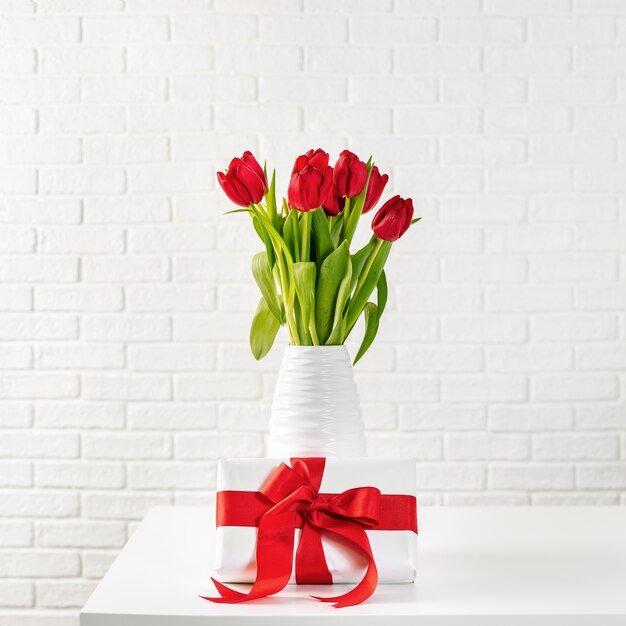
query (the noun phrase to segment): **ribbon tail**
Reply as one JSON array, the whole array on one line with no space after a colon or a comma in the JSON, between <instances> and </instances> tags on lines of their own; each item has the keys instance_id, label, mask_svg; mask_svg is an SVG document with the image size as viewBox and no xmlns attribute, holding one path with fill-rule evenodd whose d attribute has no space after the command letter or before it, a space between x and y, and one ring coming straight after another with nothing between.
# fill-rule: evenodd
<instances>
[{"instance_id":1,"label":"ribbon tail","mask_svg":"<svg viewBox=\"0 0 626 626\"><path fill-rule=\"evenodd\" d=\"M236 603L245 600L248 594L231 589L218 581L211 576L211 580L216 588L221 597L215 598L207 596L199 596L203 599L218 603Z\"/></svg>"},{"instance_id":2,"label":"ribbon tail","mask_svg":"<svg viewBox=\"0 0 626 626\"><path fill-rule=\"evenodd\" d=\"M293 512L287 512L276 515L265 516L260 520L257 541L256 557L257 563L257 572L255 581L248 593L243 593L230 588L212 578L220 597L199 596L206 600L217 603L238 603L268 596L282 590L287 584L291 575L293 560L294 534Z\"/></svg>"},{"instance_id":3,"label":"ribbon tail","mask_svg":"<svg viewBox=\"0 0 626 626\"><path fill-rule=\"evenodd\" d=\"M378 580L378 574L368 537L364 529L357 524L353 523L346 524L344 520L344 523L325 527L324 531L336 534L349 541L351 545L365 556L368 560L367 570L364 577L358 585L348 592L344 594L332 597L326 597L310 596L323 602L334 602L334 608L341 608L358 604L369 598L374 592L376 588Z\"/></svg>"},{"instance_id":4,"label":"ribbon tail","mask_svg":"<svg viewBox=\"0 0 626 626\"><path fill-rule=\"evenodd\" d=\"M319 529L305 520L296 553L296 580L298 584L332 584L332 576L328 568L324 553Z\"/></svg>"}]
</instances>

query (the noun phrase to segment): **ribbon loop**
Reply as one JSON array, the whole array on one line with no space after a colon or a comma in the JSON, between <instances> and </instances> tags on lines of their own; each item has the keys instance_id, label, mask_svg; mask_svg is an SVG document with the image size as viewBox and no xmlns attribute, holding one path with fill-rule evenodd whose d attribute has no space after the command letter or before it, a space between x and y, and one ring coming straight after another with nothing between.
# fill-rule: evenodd
<instances>
[{"instance_id":1,"label":"ribbon loop","mask_svg":"<svg viewBox=\"0 0 626 626\"><path fill-rule=\"evenodd\" d=\"M302 530L296 552L296 582L301 583L332 583L332 576L327 566L321 539L322 533L333 534L366 558L367 568L363 579L355 588L345 594L330 598L313 597L324 602L335 602L336 607L350 606L361 602L371 596L377 586L378 574L365 528L376 528L379 524L381 508L381 493L376 487L360 487L329 495L319 493L325 462L325 458L291 458L291 467L283 463L274 471L259 492L270 502L270 506L259 518L256 550L257 572L255 582L247 594L235 591L212 579L221 597L201 597L214 602L236 603L270 595L279 591L287 585L292 572L295 527L301 526Z\"/></svg>"}]
</instances>

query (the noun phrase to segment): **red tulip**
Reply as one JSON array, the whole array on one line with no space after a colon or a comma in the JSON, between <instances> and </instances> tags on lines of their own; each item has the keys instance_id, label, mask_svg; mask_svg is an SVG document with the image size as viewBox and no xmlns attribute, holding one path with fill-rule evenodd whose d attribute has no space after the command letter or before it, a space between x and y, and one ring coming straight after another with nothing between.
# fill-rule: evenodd
<instances>
[{"instance_id":1,"label":"red tulip","mask_svg":"<svg viewBox=\"0 0 626 626\"><path fill-rule=\"evenodd\" d=\"M253 203L259 203L268 190L267 179L263 170L250 151L245 151L241 158L233 158L225 173L217 172L218 183L231 201L240 206L246 207Z\"/></svg>"},{"instance_id":2,"label":"red tulip","mask_svg":"<svg viewBox=\"0 0 626 626\"><path fill-rule=\"evenodd\" d=\"M297 158L293 169L288 189L288 203L300 212L306 212L319 208L329 196L332 186L332 169L329 165L329 155L321 149L311 150Z\"/></svg>"},{"instance_id":3,"label":"red tulip","mask_svg":"<svg viewBox=\"0 0 626 626\"><path fill-rule=\"evenodd\" d=\"M356 197L362 191L367 179L367 166L353 153L347 150L343 150L336 163L333 174L333 181L338 194L341 196L351 198Z\"/></svg>"},{"instance_id":4,"label":"red tulip","mask_svg":"<svg viewBox=\"0 0 626 626\"><path fill-rule=\"evenodd\" d=\"M343 211L345 204L345 198L338 195L334 187L335 186L331 186L327 198L323 201L322 206L325 213L330 216L336 216Z\"/></svg>"},{"instance_id":5,"label":"red tulip","mask_svg":"<svg viewBox=\"0 0 626 626\"><path fill-rule=\"evenodd\" d=\"M365 214L373 208L379 200L388 181L389 177L387 174L380 175L378 166L374 165L371 171L367 190L364 205L362 210L362 214Z\"/></svg>"},{"instance_id":6,"label":"red tulip","mask_svg":"<svg viewBox=\"0 0 626 626\"><path fill-rule=\"evenodd\" d=\"M335 193L331 193L328 198L323 204L323 209L327 215L332 216L336 216L343 211L345 203L345 199L339 196Z\"/></svg>"},{"instance_id":7,"label":"red tulip","mask_svg":"<svg viewBox=\"0 0 626 626\"><path fill-rule=\"evenodd\" d=\"M411 224L414 210L412 200L409 198L405 200L398 195L396 195L383 204L375 216L372 222L372 229L374 233L378 238L391 242L396 241L404 234Z\"/></svg>"}]
</instances>

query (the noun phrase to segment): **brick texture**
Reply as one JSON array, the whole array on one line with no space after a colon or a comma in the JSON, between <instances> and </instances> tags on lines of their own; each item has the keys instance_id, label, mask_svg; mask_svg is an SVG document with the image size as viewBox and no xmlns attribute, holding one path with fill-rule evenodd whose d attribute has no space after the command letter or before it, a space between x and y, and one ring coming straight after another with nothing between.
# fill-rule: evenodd
<instances>
[{"instance_id":1,"label":"brick texture","mask_svg":"<svg viewBox=\"0 0 626 626\"><path fill-rule=\"evenodd\" d=\"M242 216L222 214L231 207L215 186L215 171L246 148L280 168L279 183L284 189L292 157L314 146L372 153L392 181L388 192L412 196L422 223L396 245L388 266L390 298L376 345L357 368L370 454L416 457L420 501L432 504L626 504L626 23L620 2L585 0L341 0L86 0L4 1L0 21L0 518L0 623L36 626L78 626L77 611L145 512L155 504L210 503L219 455L264 455L270 401L284 335L268 360L255 363L247 347L248 328L257 297L249 268L251 253L260 248L251 227Z\"/></svg>"}]
</instances>

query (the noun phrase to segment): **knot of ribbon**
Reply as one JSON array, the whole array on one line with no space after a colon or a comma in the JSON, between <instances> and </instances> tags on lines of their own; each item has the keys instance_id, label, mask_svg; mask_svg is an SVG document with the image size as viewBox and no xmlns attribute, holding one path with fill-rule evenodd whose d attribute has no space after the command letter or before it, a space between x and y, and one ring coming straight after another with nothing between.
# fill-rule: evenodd
<instances>
[{"instance_id":1,"label":"knot of ribbon","mask_svg":"<svg viewBox=\"0 0 626 626\"><path fill-rule=\"evenodd\" d=\"M236 603L263 597L279 592L287 585L292 573L295 528L302 528L296 552L296 582L304 584L332 583L332 576L327 565L321 539L322 534L333 536L363 556L367 563L365 575L355 588L344 594L332 597L311 596L323 602L333 602L335 607L351 606L362 602L372 595L377 585L378 574L365 528L376 528L379 524L381 493L376 487L361 487L350 489L339 494L319 494L325 463L325 458L293 458L290 466L283 463L274 471L260 491L263 497L267 499L269 508L259 517L256 551L257 572L255 581L248 593L237 592L212 578L220 597L202 597L213 602Z\"/></svg>"}]
</instances>

